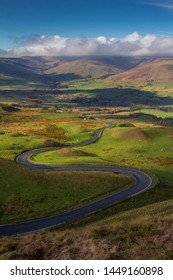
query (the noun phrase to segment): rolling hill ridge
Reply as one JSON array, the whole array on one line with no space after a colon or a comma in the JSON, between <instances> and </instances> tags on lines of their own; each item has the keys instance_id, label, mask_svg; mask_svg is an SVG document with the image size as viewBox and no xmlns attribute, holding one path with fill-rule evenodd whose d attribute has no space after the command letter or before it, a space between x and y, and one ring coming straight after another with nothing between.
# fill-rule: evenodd
<instances>
[{"instance_id":1,"label":"rolling hill ridge","mask_svg":"<svg viewBox=\"0 0 173 280\"><path fill-rule=\"evenodd\" d=\"M130 81L130 82L134 81L134 84L138 82L144 83L153 82L159 82L172 81L173 79L173 59L169 59L171 60L157 60L153 62L138 66L134 68L124 72L118 75L113 75L107 79L109 80L108 81L120 82L127 81L125 82Z\"/></svg>"}]
</instances>

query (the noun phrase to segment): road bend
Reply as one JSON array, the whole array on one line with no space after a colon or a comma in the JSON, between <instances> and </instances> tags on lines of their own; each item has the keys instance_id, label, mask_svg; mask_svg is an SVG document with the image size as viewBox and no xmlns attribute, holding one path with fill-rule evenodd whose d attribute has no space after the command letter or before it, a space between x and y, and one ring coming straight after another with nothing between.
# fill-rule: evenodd
<instances>
[{"instance_id":1,"label":"road bend","mask_svg":"<svg viewBox=\"0 0 173 280\"><path fill-rule=\"evenodd\" d=\"M95 142L100 138L102 134L105 129L113 127L113 123L108 123L106 127L98 129L91 138L87 140L80 143L74 144L68 146L54 147L50 147L37 149L24 152L17 157L16 160L19 164L25 165L29 167L43 170L66 171L94 171L113 172L125 174L130 176L134 179L134 183L130 187L119 192L108 196L93 202L69 211L52 216L46 217L40 219L29 221L12 224L6 224L0 226L0 236L15 236L27 233L46 229L60 225L66 224L74 221L87 215L104 209L135 196L144 191L148 189L152 183L152 180L150 176L143 172L138 170L126 167L106 166L93 165L65 166L52 166L33 163L30 159L33 155L43 152L56 150L65 148L70 147L78 147L87 145L91 144Z\"/></svg>"}]
</instances>

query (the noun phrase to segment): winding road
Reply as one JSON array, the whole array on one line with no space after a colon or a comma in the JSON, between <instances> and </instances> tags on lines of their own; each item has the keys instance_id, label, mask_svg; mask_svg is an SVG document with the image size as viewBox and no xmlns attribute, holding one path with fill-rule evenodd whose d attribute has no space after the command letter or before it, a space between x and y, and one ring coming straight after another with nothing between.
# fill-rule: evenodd
<instances>
[{"instance_id":1,"label":"winding road","mask_svg":"<svg viewBox=\"0 0 173 280\"><path fill-rule=\"evenodd\" d=\"M54 147L42 148L24 152L17 157L16 160L19 164L25 165L31 168L35 168L44 170L71 171L95 171L116 172L125 174L130 176L134 178L135 180L134 184L129 188L122 191L101 199L67 212L48 217L45 217L41 219L30 221L13 224L5 225L0 225L0 236L14 236L39 230L53 227L59 225L68 223L92 213L102 210L113 205L117 203L128 199L146 190L152 183L152 179L145 173L141 171L130 168L125 167L105 166L89 165L73 166L48 166L34 163L30 161L30 157L38 153L71 147L78 147L90 144L96 141L100 138L103 131L107 128L113 127L113 123L109 123L106 127L98 129L91 138L87 140L80 143L75 144L68 146Z\"/></svg>"}]
</instances>

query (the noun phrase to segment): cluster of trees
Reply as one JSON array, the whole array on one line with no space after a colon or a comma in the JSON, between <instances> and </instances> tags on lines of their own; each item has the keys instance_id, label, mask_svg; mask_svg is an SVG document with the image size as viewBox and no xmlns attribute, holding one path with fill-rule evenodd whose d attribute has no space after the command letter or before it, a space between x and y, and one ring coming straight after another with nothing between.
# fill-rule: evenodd
<instances>
[{"instance_id":1,"label":"cluster of trees","mask_svg":"<svg viewBox=\"0 0 173 280\"><path fill-rule=\"evenodd\" d=\"M16 112L20 111L20 109L15 107L15 105L8 105L0 104L0 106L2 109L2 110L11 113L9 112L13 113L11 112Z\"/></svg>"},{"instance_id":2,"label":"cluster of trees","mask_svg":"<svg viewBox=\"0 0 173 280\"><path fill-rule=\"evenodd\" d=\"M157 118L156 124L163 126L173 127L173 118Z\"/></svg>"},{"instance_id":3,"label":"cluster of trees","mask_svg":"<svg viewBox=\"0 0 173 280\"><path fill-rule=\"evenodd\" d=\"M173 112L173 107L163 107L161 108L159 109L165 112Z\"/></svg>"},{"instance_id":4,"label":"cluster of trees","mask_svg":"<svg viewBox=\"0 0 173 280\"><path fill-rule=\"evenodd\" d=\"M152 121L154 124L164 126L173 127L173 118L163 118L155 116L151 114L139 113L135 113L133 114L134 113L127 115L120 115L114 116L115 119L130 119L135 118L144 119L150 121Z\"/></svg>"}]
</instances>

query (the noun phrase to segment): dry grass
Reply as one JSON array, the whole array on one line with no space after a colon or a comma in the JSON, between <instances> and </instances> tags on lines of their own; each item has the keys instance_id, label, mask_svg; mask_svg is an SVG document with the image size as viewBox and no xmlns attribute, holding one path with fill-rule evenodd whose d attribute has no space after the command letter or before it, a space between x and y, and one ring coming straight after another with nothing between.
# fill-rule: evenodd
<instances>
[{"instance_id":1,"label":"dry grass","mask_svg":"<svg viewBox=\"0 0 173 280\"><path fill-rule=\"evenodd\" d=\"M106 222L105 225L102 221L101 225L93 225L86 229L86 227L77 229L59 230L41 232L14 238L3 238L0 242L0 259L74 259L85 259L83 260L92 259L173 259L173 213L172 212L168 214L164 213L161 218L160 214L152 215L146 215L133 221L119 222Z\"/></svg>"},{"instance_id":2,"label":"dry grass","mask_svg":"<svg viewBox=\"0 0 173 280\"><path fill-rule=\"evenodd\" d=\"M138 141L138 140L143 141L149 140L148 139L148 137L141 129L137 128L124 128L124 130L123 128L121 132L120 130L114 135L119 139L126 140L126 139Z\"/></svg>"},{"instance_id":3,"label":"dry grass","mask_svg":"<svg viewBox=\"0 0 173 280\"><path fill-rule=\"evenodd\" d=\"M155 158L149 158L149 160L153 161L153 162L162 166L172 166L173 164L173 157L157 157Z\"/></svg>"},{"instance_id":4,"label":"dry grass","mask_svg":"<svg viewBox=\"0 0 173 280\"><path fill-rule=\"evenodd\" d=\"M94 154L91 154L80 150L69 148L66 148L62 149L61 151L61 149L55 152L54 155L57 156L55 155L60 156L58 155L63 156L69 156L67 157L71 156L69 157L78 156L94 156Z\"/></svg>"}]
</instances>

